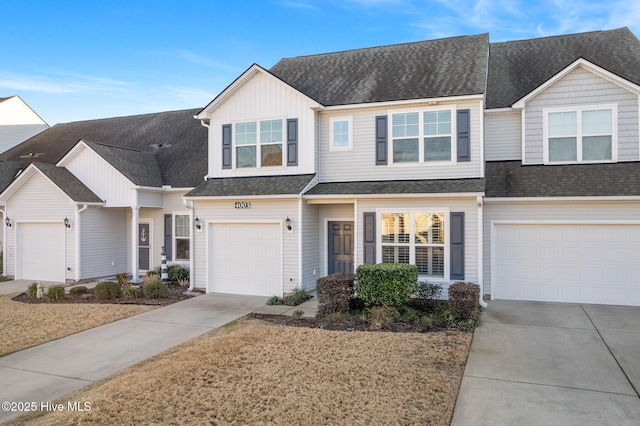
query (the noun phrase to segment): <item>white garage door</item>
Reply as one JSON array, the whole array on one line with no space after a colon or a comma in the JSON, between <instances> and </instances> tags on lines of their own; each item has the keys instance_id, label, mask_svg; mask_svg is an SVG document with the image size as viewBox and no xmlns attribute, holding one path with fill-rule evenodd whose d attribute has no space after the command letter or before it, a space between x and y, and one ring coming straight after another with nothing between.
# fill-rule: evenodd
<instances>
[{"instance_id":1,"label":"white garage door","mask_svg":"<svg viewBox=\"0 0 640 426\"><path fill-rule=\"evenodd\" d=\"M626 305L640 306L640 225L591 224L587 225L513 224L498 224L494 226L493 277L493 289L497 299Z\"/></svg>"},{"instance_id":2,"label":"white garage door","mask_svg":"<svg viewBox=\"0 0 640 426\"><path fill-rule=\"evenodd\" d=\"M267 296L282 295L282 232L279 224L234 224L219 223L210 225L210 235L212 248L209 261L210 275L209 291L223 293Z\"/></svg>"},{"instance_id":3,"label":"white garage door","mask_svg":"<svg viewBox=\"0 0 640 426\"><path fill-rule=\"evenodd\" d=\"M65 228L61 223L24 223L17 225L17 240L18 248L17 268L17 278L38 281L65 282L64 244Z\"/></svg>"}]
</instances>

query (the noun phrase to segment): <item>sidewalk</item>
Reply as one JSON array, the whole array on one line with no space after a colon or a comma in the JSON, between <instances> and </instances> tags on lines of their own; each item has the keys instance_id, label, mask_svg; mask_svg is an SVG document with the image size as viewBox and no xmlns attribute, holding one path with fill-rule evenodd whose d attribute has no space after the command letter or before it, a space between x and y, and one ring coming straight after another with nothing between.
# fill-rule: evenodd
<instances>
[{"instance_id":1,"label":"sidewalk","mask_svg":"<svg viewBox=\"0 0 640 426\"><path fill-rule=\"evenodd\" d=\"M266 298L262 296L244 296L221 294L208 294L196 297L85 331L5 356L0 358L0 401L17 402L27 402L46 403L93 382L104 378L123 369L246 315L264 306ZM0 423L24 413L0 411ZM1 282L0 287L4 292L9 286ZM24 291L25 287L13 292ZM24 284L16 282L16 286Z\"/></svg>"}]
</instances>

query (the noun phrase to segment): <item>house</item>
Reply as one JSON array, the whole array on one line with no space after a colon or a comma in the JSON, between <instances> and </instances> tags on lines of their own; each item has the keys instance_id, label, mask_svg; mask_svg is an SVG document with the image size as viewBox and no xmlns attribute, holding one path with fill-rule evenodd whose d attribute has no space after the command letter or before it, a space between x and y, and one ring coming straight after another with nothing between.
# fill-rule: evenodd
<instances>
[{"instance_id":1,"label":"house","mask_svg":"<svg viewBox=\"0 0 640 426\"><path fill-rule=\"evenodd\" d=\"M192 118L199 110L184 110L134 116L59 124L0 155L0 173L4 168L13 173L18 166L20 172L5 188L0 197L5 210L4 233L4 270L6 275L27 279L62 282L109 276L124 271L137 277L140 270L146 271L160 264L163 246L170 262L190 265L190 207L181 197L202 181L206 170L207 130Z\"/></svg>"},{"instance_id":2,"label":"house","mask_svg":"<svg viewBox=\"0 0 640 426\"><path fill-rule=\"evenodd\" d=\"M504 299L640 305L640 123L640 41L627 28L492 44L487 34L449 38L283 59L268 70L254 63L202 110L118 118L132 132L123 133L107 119L57 126L0 156L9 169L26 156L38 156L0 195L7 208L6 270L19 277L38 273L28 259L38 246L24 241L36 234L62 233L51 238L66 257L42 272L42 280L64 267L67 281L125 271L135 274L157 265L160 241L167 247L172 261L189 261L193 286L212 292L272 296L291 292L296 286L312 290L318 277L337 272L350 272L363 263L396 262L417 264L421 280L447 285L458 280L479 283L487 297ZM35 207L51 192L59 198L46 203L65 207L58 210ZM49 151L53 140L66 141L53 156ZM148 247L141 236L152 235ZM176 178L180 171L190 178Z\"/></svg>"},{"instance_id":3,"label":"house","mask_svg":"<svg viewBox=\"0 0 640 426\"><path fill-rule=\"evenodd\" d=\"M12 147L41 132L49 127L43 119L37 114L18 96L10 96L12 97L0 98L0 152L3 152Z\"/></svg>"}]
</instances>

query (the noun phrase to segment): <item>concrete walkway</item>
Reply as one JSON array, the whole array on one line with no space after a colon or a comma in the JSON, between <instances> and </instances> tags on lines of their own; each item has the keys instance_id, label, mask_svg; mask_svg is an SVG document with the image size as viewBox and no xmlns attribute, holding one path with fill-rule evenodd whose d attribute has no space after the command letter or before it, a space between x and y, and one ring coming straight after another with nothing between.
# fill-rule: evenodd
<instances>
[{"instance_id":1,"label":"concrete walkway","mask_svg":"<svg viewBox=\"0 0 640 426\"><path fill-rule=\"evenodd\" d=\"M88 330L5 356L0 358L0 401L19 402L33 401L38 403L52 401L70 392L101 379L252 312L264 306L266 297L214 294L206 294ZM23 413L0 411L0 423Z\"/></svg>"},{"instance_id":2,"label":"concrete walkway","mask_svg":"<svg viewBox=\"0 0 640 426\"><path fill-rule=\"evenodd\" d=\"M476 329L451 424L455 426L479 425L640 425L640 308L611 306L507 301L492 301L482 315L481 325Z\"/></svg>"}]
</instances>

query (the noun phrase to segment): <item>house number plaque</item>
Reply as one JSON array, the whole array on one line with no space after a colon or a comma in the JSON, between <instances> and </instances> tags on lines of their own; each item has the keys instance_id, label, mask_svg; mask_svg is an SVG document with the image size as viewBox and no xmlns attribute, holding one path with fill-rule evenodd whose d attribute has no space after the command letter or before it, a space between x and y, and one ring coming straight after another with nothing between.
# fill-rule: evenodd
<instances>
[{"instance_id":1,"label":"house number plaque","mask_svg":"<svg viewBox=\"0 0 640 426\"><path fill-rule=\"evenodd\" d=\"M242 201L238 201L234 203L235 210L236 209L247 209L251 208L251 204L250 202Z\"/></svg>"}]
</instances>

